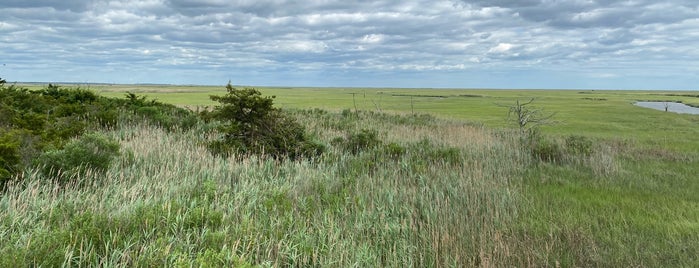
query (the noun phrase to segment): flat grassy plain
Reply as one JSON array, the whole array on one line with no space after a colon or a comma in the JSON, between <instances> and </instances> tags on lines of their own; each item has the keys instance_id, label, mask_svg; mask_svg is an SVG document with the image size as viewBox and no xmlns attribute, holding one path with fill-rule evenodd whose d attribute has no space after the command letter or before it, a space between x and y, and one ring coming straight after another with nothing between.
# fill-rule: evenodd
<instances>
[{"instance_id":1,"label":"flat grassy plain","mask_svg":"<svg viewBox=\"0 0 699 268\"><path fill-rule=\"evenodd\" d=\"M556 124L542 127L546 133L559 135L582 134L591 137L625 139L684 152L699 152L699 142L693 142L699 135L699 117L695 115L680 115L634 106L634 102L643 100L680 102L690 105L699 106L699 91L642 91L598 90L511 90L489 89L401 89L379 88L286 88L258 87L263 94L276 96L275 105L287 109L310 109L317 108L332 111L339 111L344 109L401 113L428 113L440 118L461 120L480 123L493 128L512 128L512 122L507 120L508 106L514 104L516 100L527 101L534 98L534 106L541 108L546 112L555 113ZM204 86L106 85L92 87L104 96L121 97L127 92L137 93L168 103L190 107L215 105L208 96L225 94L224 86Z\"/></svg>"},{"instance_id":2,"label":"flat grassy plain","mask_svg":"<svg viewBox=\"0 0 699 268\"><path fill-rule=\"evenodd\" d=\"M225 159L213 157L200 144L210 136L210 129L203 125L191 131L170 133L150 126L132 125L104 132L121 142L125 154L105 175L86 179L96 181L92 186L62 188L43 181L38 174L28 173L24 184L11 187L0 202L0 266L42 265L153 266L209 266L232 265L289 266L430 267L507 266L698 267L699 263L699 143L699 116L663 112L631 105L636 100L681 101L688 104L699 104L698 92L680 91L495 90L313 88L259 88L264 95L276 95L275 103L293 114L313 135L330 148L323 157L312 161L281 162L261 158ZM507 120L507 105L533 98L535 105L555 114L558 124L542 127L544 135L563 144L570 135L582 135L593 142L591 155L566 154L559 162L541 162L522 150L514 124ZM105 96L121 97L127 91L148 96L166 102L189 107L213 105L207 96L225 94L224 87L136 86L90 86ZM363 129L376 130L384 146L353 155L334 145L332 141Z\"/></svg>"}]
</instances>

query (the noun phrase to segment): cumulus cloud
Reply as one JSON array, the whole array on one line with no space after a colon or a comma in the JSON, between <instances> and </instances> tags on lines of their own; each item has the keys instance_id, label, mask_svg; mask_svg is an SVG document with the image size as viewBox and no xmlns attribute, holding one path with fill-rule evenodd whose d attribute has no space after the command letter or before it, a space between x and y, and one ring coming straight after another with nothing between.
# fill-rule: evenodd
<instances>
[{"instance_id":1,"label":"cumulus cloud","mask_svg":"<svg viewBox=\"0 0 699 268\"><path fill-rule=\"evenodd\" d=\"M588 70L605 75L580 77L623 80L629 73L638 77L665 72L670 76L682 65L696 69L699 17L699 4L689 0L655 1L645 0L629 1L469 0L350 1L334 0L293 1L289 0L118 0L34 1L6 0L0 8L3 18L0 22L0 57L5 65L0 70L0 75L19 80L60 80L82 78L89 81L152 82L217 83L235 77L246 80L240 83L287 84L291 78L313 85L334 85L352 80L342 79L342 75L374 77L366 85L393 83L397 86L415 86L414 82L402 82L409 75L430 74L453 87L477 86L464 79L466 73L513 73L528 69L535 73ZM426 87L431 79L420 79ZM442 80L449 76L450 84Z\"/></svg>"},{"instance_id":2,"label":"cumulus cloud","mask_svg":"<svg viewBox=\"0 0 699 268\"><path fill-rule=\"evenodd\" d=\"M504 53L510 51L514 46L513 44L505 43L499 43L497 46L493 47L488 51L491 53Z\"/></svg>"},{"instance_id":3,"label":"cumulus cloud","mask_svg":"<svg viewBox=\"0 0 699 268\"><path fill-rule=\"evenodd\" d=\"M84 10L88 9L92 1L90 0L73 0L69 1L55 0L37 0L33 1L17 0L5 0L2 4L4 8L52 8L58 10L69 10L77 12L86 11Z\"/></svg>"},{"instance_id":4,"label":"cumulus cloud","mask_svg":"<svg viewBox=\"0 0 699 268\"><path fill-rule=\"evenodd\" d=\"M641 24L658 23L669 23L681 21L687 19L696 18L699 5L696 1L684 0L667 1L660 3L650 0L626 1L592 1L582 0L560 1L538 0L511 1L505 0L473 0L463 0L473 6L498 7L507 9L526 20L536 22L542 22L554 27L602 27L606 28L627 27Z\"/></svg>"}]
</instances>

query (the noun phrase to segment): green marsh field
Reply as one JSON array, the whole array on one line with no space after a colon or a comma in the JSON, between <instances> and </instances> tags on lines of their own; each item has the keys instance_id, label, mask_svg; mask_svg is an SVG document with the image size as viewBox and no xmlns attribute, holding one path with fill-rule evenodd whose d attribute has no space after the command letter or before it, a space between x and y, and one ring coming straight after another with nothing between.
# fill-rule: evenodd
<instances>
[{"instance_id":1,"label":"green marsh field","mask_svg":"<svg viewBox=\"0 0 699 268\"><path fill-rule=\"evenodd\" d=\"M265 95L276 96L275 105L285 109L322 109L330 111L340 111L345 109L406 114L429 114L442 118L482 124L492 128L506 128L515 126L507 120L508 106L518 100L522 101L535 100L534 105L548 112L555 113L556 124L543 127L547 133L562 135L579 134L603 138L626 138L648 144L657 144L677 150L692 152L699 151L699 143L691 142L698 135L697 116L665 113L632 105L637 101L664 101L679 102L699 107L699 92L693 91L563 90L513 90L491 89L399 89L377 88L287 88L255 87ZM224 86L157 86L113 85L109 86L95 86L96 91L105 96L122 97L127 92L133 92L168 103L187 107L208 106L215 105L208 96L225 94Z\"/></svg>"},{"instance_id":2,"label":"green marsh field","mask_svg":"<svg viewBox=\"0 0 699 268\"><path fill-rule=\"evenodd\" d=\"M90 130L119 144L120 152L106 170L81 172L70 179L81 183L58 183L31 165L15 176L0 195L0 267L36 266L181 267L541 267L699 267L699 115L677 114L633 106L637 100L672 101L699 106L699 91L533 90L341 88L257 88L265 96L276 96L273 104L298 122L326 151L313 159L287 160L251 155L224 157L212 155L204 144L218 135L211 122L198 121L185 129L169 129L135 120L119 120L112 126ZM199 112L217 105L208 96L226 94L225 86L91 85L88 89L104 97L124 98L128 92ZM507 109L516 102L533 100L531 106L553 115L551 124L541 125L534 142L520 133ZM27 86L32 91L44 86Z\"/></svg>"}]
</instances>

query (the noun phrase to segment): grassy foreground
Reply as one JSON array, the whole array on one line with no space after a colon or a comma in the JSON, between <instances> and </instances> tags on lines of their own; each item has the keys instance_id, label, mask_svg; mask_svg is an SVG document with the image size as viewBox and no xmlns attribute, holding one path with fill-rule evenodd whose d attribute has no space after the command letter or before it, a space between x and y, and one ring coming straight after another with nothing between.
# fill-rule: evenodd
<instances>
[{"instance_id":1,"label":"grassy foreground","mask_svg":"<svg viewBox=\"0 0 699 268\"><path fill-rule=\"evenodd\" d=\"M406 115L372 112L327 112L323 110L291 110L301 123L330 149L321 158L307 161L285 162L257 158L227 159L213 157L202 144L210 137L209 127L203 124L187 132L168 132L144 125L124 125L104 133L120 141L123 155L104 175L86 175L79 180L91 182L86 186L62 186L45 181L38 173L27 173L21 185L12 185L0 198L0 267L33 265L50 266L328 266L391 267L538 266L602 266L691 267L699 265L699 181L699 163L696 116L673 115L629 106L627 100L640 98L613 92L592 93L554 92L479 91L478 95L494 94L490 97L422 97L423 103L412 105L416 112L430 111L453 119L411 115L410 97L395 96L405 108L389 110L387 96L379 107L368 96L363 108L358 94L354 95L359 110L403 111ZM541 105L557 114L566 124L545 129L554 139L563 139L573 133L582 134L593 141L591 155L565 155L560 162L540 162L521 149L517 133L499 129L507 110L492 103L509 104L509 100L538 95ZM381 145L353 155L332 141L364 129L377 131ZM306 105L331 109L354 109L351 95L342 95L341 104L312 97ZM302 107L293 98L271 91L286 108ZM692 98L654 93L647 98ZM569 99L571 94L607 100ZM427 103L426 98L437 98L446 105ZM433 93L472 94L456 91L423 91ZM472 100L473 111L467 104L454 101ZM448 108L451 100L462 108ZM609 122L593 122L604 116ZM577 107L570 103L589 103Z\"/></svg>"},{"instance_id":2,"label":"grassy foreground","mask_svg":"<svg viewBox=\"0 0 699 268\"><path fill-rule=\"evenodd\" d=\"M382 129L381 140L398 142L405 152L385 154L383 147L355 155L334 149L320 159L303 162L282 162L253 158L239 160L216 158L197 143L207 135L203 131L174 134L143 126L129 126L107 133L121 141L123 150L129 151L104 176L80 178L95 182L87 187L62 187L47 182L33 173L20 185L13 186L1 198L0 266L13 266L31 263L47 266L69 265L144 266L196 265L205 266L256 264L278 266L414 266L484 264L505 258L504 228L515 217L517 193L509 184L522 164L521 156L481 128L460 124L402 117L380 116L359 120L336 114L313 112L298 115L325 141L344 133L343 129L367 128Z\"/></svg>"}]
</instances>

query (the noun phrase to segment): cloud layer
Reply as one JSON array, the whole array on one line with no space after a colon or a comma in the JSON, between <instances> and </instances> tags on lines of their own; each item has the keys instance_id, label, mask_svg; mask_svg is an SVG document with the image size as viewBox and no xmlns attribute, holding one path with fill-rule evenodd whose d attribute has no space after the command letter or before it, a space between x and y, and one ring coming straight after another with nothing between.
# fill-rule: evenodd
<instances>
[{"instance_id":1,"label":"cloud layer","mask_svg":"<svg viewBox=\"0 0 699 268\"><path fill-rule=\"evenodd\" d=\"M658 1L640 0L633 1L583 0L559 1L550 0L354 1L328 0L297 1L285 0L106 0L40 1L5 0L0 8L0 65L0 76L13 81L54 81L144 83L222 84L231 79L234 83L261 85L446 87L575 88L697 88L699 79L699 3L688 0Z\"/></svg>"}]
</instances>

